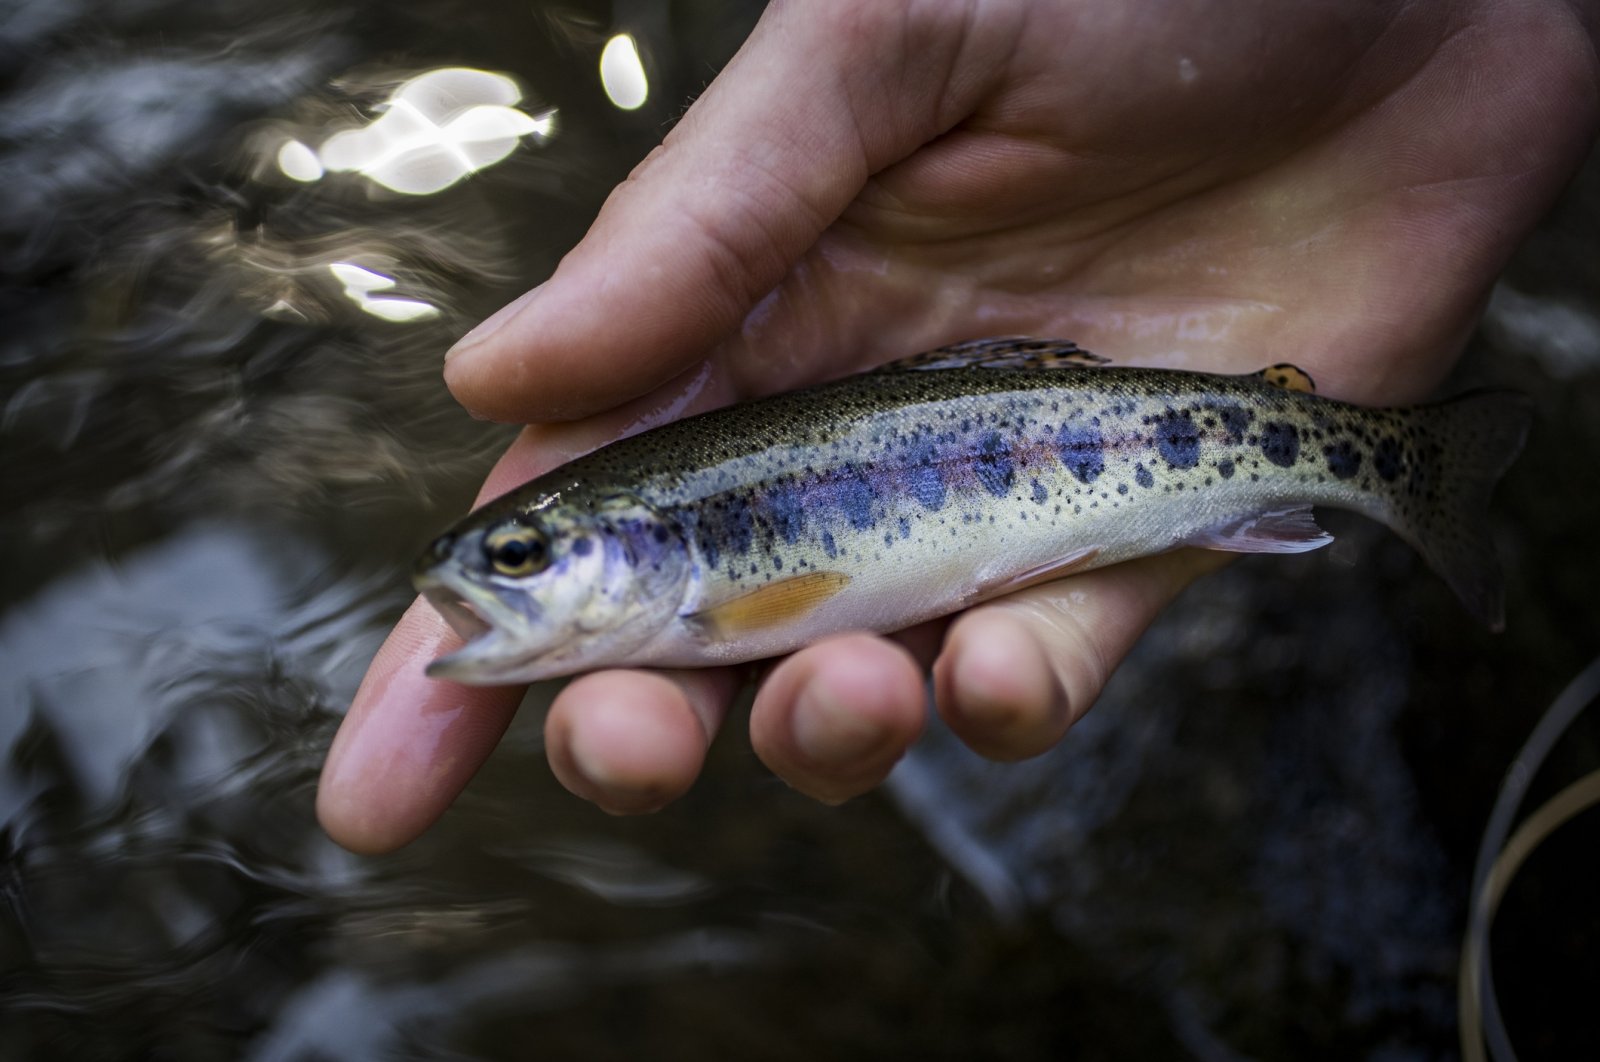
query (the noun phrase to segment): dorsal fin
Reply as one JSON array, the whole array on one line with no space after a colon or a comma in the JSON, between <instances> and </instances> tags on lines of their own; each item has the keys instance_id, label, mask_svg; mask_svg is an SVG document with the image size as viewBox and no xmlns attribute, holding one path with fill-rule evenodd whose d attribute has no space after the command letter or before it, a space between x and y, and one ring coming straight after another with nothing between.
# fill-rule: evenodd
<instances>
[{"instance_id":1,"label":"dorsal fin","mask_svg":"<svg viewBox=\"0 0 1600 1062\"><path fill-rule=\"evenodd\" d=\"M1019 369L1092 368L1107 364L1109 360L1081 349L1071 341L1020 336L1005 336L966 341L888 363L875 370L880 372L921 371L966 367Z\"/></svg>"},{"instance_id":2,"label":"dorsal fin","mask_svg":"<svg viewBox=\"0 0 1600 1062\"><path fill-rule=\"evenodd\" d=\"M1254 374L1268 384L1289 391L1311 394L1316 392L1315 384L1310 374L1290 363L1280 363L1261 370Z\"/></svg>"}]
</instances>

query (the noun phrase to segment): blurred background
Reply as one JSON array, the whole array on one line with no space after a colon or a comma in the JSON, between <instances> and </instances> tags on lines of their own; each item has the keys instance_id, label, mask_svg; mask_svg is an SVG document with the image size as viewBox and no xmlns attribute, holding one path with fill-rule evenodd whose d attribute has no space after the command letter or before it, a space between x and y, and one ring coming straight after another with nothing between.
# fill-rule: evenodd
<instances>
[{"instance_id":1,"label":"blurred background","mask_svg":"<svg viewBox=\"0 0 1600 1062\"><path fill-rule=\"evenodd\" d=\"M759 7L699 0L538 3L331 0L0 0L0 909L0 1059L795 1059L851 1057L1426 1059L1457 1053L1456 971L1479 841L1507 766L1558 692L1600 649L1600 160L1593 159L1504 276L1454 385L1509 384L1533 395L1540 415L1527 451L1498 496L1494 527L1510 577L1508 633L1484 634L1402 543L1357 519L1328 518L1339 543L1306 557L1245 559L1187 596L1145 640L1092 714L1054 754L1013 767L980 762L935 726L882 792L831 810L794 795L757 764L736 719L689 797L648 819L613 820L559 789L543 760L539 688L488 767L436 829L398 855L356 858L325 839L311 813L319 762L368 659L410 596L403 573L420 545L462 511L509 430L472 421L449 400L438 367L454 336L549 272L606 196L739 45ZM1600 1057L1595 858L1600 816L1593 808L1553 833L1512 882L1491 941L1504 1021L1523 1059ZM1586 713L1532 778L1530 806L1600 764L1600 713Z\"/></svg>"}]
</instances>

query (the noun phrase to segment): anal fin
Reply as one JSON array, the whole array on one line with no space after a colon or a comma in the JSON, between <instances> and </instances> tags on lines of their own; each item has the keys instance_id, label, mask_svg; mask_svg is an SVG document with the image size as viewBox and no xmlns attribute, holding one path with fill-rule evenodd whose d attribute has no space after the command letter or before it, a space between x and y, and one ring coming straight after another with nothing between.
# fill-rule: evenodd
<instances>
[{"instance_id":1,"label":"anal fin","mask_svg":"<svg viewBox=\"0 0 1600 1062\"><path fill-rule=\"evenodd\" d=\"M970 596L966 604L973 604L1055 580L1096 566L1096 560L1101 551L1099 546L1088 546L1022 572L1011 574L981 582Z\"/></svg>"},{"instance_id":2,"label":"anal fin","mask_svg":"<svg viewBox=\"0 0 1600 1062\"><path fill-rule=\"evenodd\" d=\"M805 615L832 597L850 583L850 577L844 573L829 571L816 571L775 581L685 618L704 637L715 639L730 639L746 633L782 624Z\"/></svg>"},{"instance_id":3,"label":"anal fin","mask_svg":"<svg viewBox=\"0 0 1600 1062\"><path fill-rule=\"evenodd\" d=\"M1316 524L1311 507L1302 505L1288 508L1255 513L1233 519L1206 529L1186 539L1185 544L1201 548L1240 553L1298 553L1317 549L1332 542L1334 538Z\"/></svg>"}]
</instances>

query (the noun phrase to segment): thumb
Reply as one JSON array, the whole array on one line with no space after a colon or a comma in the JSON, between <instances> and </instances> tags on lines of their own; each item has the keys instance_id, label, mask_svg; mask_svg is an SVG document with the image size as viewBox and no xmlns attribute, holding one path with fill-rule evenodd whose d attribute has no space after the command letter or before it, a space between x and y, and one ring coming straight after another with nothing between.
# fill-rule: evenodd
<instances>
[{"instance_id":1,"label":"thumb","mask_svg":"<svg viewBox=\"0 0 1600 1062\"><path fill-rule=\"evenodd\" d=\"M964 116L981 87L973 78L956 77L956 63L970 70L972 26L934 4L779 1L768 9L745 45L668 136L609 197L593 226L547 281L488 320L447 354L445 379L459 402L496 420L533 421L582 417L648 392L685 370L735 327L858 193L871 174L902 158Z\"/></svg>"}]
</instances>

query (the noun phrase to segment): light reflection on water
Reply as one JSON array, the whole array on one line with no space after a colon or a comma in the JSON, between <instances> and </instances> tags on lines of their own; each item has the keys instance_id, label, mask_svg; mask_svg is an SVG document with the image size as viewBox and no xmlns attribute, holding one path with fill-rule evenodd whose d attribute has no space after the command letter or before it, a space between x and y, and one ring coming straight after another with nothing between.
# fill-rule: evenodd
<instances>
[{"instance_id":1,"label":"light reflection on water","mask_svg":"<svg viewBox=\"0 0 1600 1062\"><path fill-rule=\"evenodd\" d=\"M839 1053L1163 1057L1449 1053L1453 962L1473 847L1502 765L1549 694L1593 649L1595 496L1566 478L1600 456L1600 385L1592 252L1600 167L1593 166L1497 297L1468 378L1525 379L1545 422L1502 496L1499 528L1514 580L1511 634L1487 643L1398 542L1353 524L1333 556L1240 564L1174 609L1071 741L1038 762L1000 767L975 760L935 727L883 797L826 810L786 792L731 734L684 803L646 820L612 820L563 794L543 763L537 690L494 760L436 831L395 857L359 859L328 843L311 819L312 786L333 727L381 635L409 597L400 575L417 547L464 505L505 432L466 419L438 383L440 352L468 324L548 271L614 183L659 135L659 112L694 92L749 22L712 4L526 11L523 5L200 5L170 0L96 8L64 4L10 4L0 22L0 50L19 59L0 107L0 316L0 661L0 1058L245 1057L650 1057L664 1044L705 1057L807 1057ZM652 83L632 116L601 85L601 50L623 30L640 37ZM402 84L427 122L368 146Z\"/></svg>"},{"instance_id":2,"label":"light reflection on water","mask_svg":"<svg viewBox=\"0 0 1600 1062\"><path fill-rule=\"evenodd\" d=\"M608 99L619 109L627 111L636 110L644 104L649 94L647 75L635 41L629 34L619 34L608 41L601 54L599 67L601 80Z\"/></svg>"},{"instance_id":3,"label":"light reflection on water","mask_svg":"<svg viewBox=\"0 0 1600 1062\"><path fill-rule=\"evenodd\" d=\"M412 195L432 195L508 157L526 137L538 143L550 136L555 126L554 108L531 114L514 106L522 100L522 90L511 77L467 68L443 68L420 73L405 80L379 108L379 115L362 127L337 131L327 138L308 166L308 148L296 141L285 142L303 150L289 149L289 166L284 166L284 148L279 149L278 160L286 175L301 181L320 179L324 172L355 172L390 190Z\"/></svg>"},{"instance_id":4,"label":"light reflection on water","mask_svg":"<svg viewBox=\"0 0 1600 1062\"><path fill-rule=\"evenodd\" d=\"M352 262L334 262L327 268L341 284L347 297L368 313L385 320L400 322L429 319L438 315L438 309L425 302L376 293L388 292L397 286L396 279Z\"/></svg>"}]
</instances>

